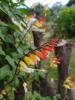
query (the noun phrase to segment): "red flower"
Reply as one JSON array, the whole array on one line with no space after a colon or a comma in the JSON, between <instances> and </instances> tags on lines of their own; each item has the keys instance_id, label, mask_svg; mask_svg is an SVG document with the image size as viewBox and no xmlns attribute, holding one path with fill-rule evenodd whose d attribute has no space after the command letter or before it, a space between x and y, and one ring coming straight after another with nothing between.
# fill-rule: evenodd
<instances>
[{"instance_id":1,"label":"red flower","mask_svg":"<svg viewBox=\"0 0 75 100\"><path fill-rule=\"evenodd\" d=\"M45 47L43 48L47 51L51 51L49 52L53 51L53 47Z\"/></svg>"},{"instance_id":2,"label":"red flower","mask_svg":"<svg viewBox=\"0 0 75 100\"><path fill-rule=\"evenodd\" d=\"M40 51L43 55L43 58L46 59L48 53L45 49L41 49Z\"/></svg>"}]
</instances>

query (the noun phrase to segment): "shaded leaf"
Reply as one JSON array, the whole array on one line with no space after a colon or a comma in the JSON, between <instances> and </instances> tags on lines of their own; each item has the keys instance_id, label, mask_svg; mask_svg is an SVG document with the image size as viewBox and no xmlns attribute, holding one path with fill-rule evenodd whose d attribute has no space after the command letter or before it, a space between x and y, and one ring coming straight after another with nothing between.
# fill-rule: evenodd
<instances>
[{"instance_id":1,"label":"shaded leaf","mask_svg":"<svg viewBox=\"0 0 75 100\"><path fill-rule=\"evenodd\" d=\"M1 46L0 49L0 55L5 55L5 53L3 49L2 48Z\"/></svg>"},{"instance_id":2,"label":"shaded leaf","mask_svg":"<svg viewBox=\"0 0 75 100\"><path fill-rule=\"evenodd\" d=\"M0 80L1 80L9 76L11 76L11 74L12 74L10 70L9 65L6 65L1 68L0 69Z\"/></svg>"}]
</instances>

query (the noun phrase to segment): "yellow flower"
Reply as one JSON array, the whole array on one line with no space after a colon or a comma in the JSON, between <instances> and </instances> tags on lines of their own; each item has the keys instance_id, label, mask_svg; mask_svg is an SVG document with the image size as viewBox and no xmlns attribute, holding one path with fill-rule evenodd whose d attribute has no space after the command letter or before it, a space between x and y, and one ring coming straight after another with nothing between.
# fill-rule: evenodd
<instances>
[{"instance_id":1,"label":"yellow flower","mask_svg":"<svg viewBox=\"0 0 75 100\"><path fill-rule=\"evenodd\" d=\"M29 57L25 56L24 59L25 62L29 65L35 65L34 61Z\"/></svg>"},{"instance_id":2,"label":"yellow flower","mask_svg":"<svg viewBox=\"0 0 75 100\"><path fill-rule=\"evenodd\" d=\"M64 86L66 89L70 89L70 86L68 84L64 84Z\"/></svg>"},{"instance_id":3,"label":"yellow flower","mask_svg":"<svg viewBox=\"0 0 75 100\"><path fill-rule=\"evenodd\" d=\"M19 62L20 70L21 71L25 71L27 67L27 65L22 61Z\"/></svg>"},{"instance_id":4,"label":"yellow flower","mask_svg":"<svg viewBox=\"0 0 75 100\"><path fill-rule=\"evenodd\" d=\"M27 73L31 73L35 71L35 69L29 68L27 66L23 61L20 61L19 64L20 71L27 72Z\"/></svg>"}]
</instances>

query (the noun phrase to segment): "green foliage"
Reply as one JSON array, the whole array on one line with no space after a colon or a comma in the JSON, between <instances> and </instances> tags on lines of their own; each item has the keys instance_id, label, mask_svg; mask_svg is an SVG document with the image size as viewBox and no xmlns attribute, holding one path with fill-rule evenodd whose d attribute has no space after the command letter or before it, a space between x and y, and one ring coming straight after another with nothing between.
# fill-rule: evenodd
<instances>
[{"instance_id":1,"label":"green foliage","mask_svg":"<svg viewBox=\"0 0 75 100\"><path fill-rule=\"evenodd\" d=\"M69 0L68 4L66 5L69 6L75 5L75 0Z\"/></svg>"},{"instance_id":2,"label":"green foliage","mask_svg":"<svg viewBox=\"0 0 75 100\"><path fill-rule=\"evenodd\" d=\"M74 29L75 25L75 7L69 7L71 8L67 7L62 8L59 12L59 14L57 20L57 27L56 27L58 31L58 32L62 37L67 38L74 38L75 36L75 27Z\"/></svg>"},{"instance_id":3,"label":"green foliage","mask_svg":"<svg viewBox=\"0 0 75 100\"><path fill-rule=\"evenodd\" d=\"M28 99L33 100L37 100L35 99L40 100L52 100L52 98L48 96L44 97L39 94L35 91L33 93L30 91L28 92L27 92L25 96L25 100L30 100ZM58 100L60 96L60 95L57 94L57 95L53 97L53 100Z\"/></svg>"},{"instance_id":4,"label":"green foliage","mask_svg":"<svg viewBox=\"0 0 75 100\"><path fill-rule=\"evenodd\" d=\"M36 100L37 99L38 100L51 100L50 97L46 97L47 98L45 99L45 97L43 97L41 95L34 91L34 93L30 92L27 92L25 96L25 100L29 100L28 99L32 100Z\"/></svg>"},{"instance_id":5,"label":"green foliage","mask_svg":"<svg viewBox=\"0 0 75 100\"><path fill-rule=\"evenodd\" d=\"M17 8L21 5L26 6L23 4L23 0L19 0L17 3L13 3L12 0L1 0L0 3L0 88L8 90L7 91L7 95L9 99L10 100L14 100L14 93L13 88L15 88L19 86L19 79L17 75L16 74L19 58L21 58L23 55L23 51L28 50L28 46L27 43L25 43L22 39L24 35L24 33L26 30L26 22L24 18L25 14L27 14L28 10L29 9L23 8Z\"/></svg>"},{"instance_id":6,"label":"green foliage","mask_svg":"<svg viewBox=\"0 0 75 100\"><path fill-rule=\"evenodd\" d=\"M75 48L72 49L71 62L70 60L71 64L70 63L71 67L71 74L74 80L75 78L75 60L74 62L75 56Z\"/></svg>"},{"instance_id":7,"label":"green foliage","mask_svg":"<svg viewBox=\"0 0 75 100\"><path fill-rule=\"evenodd\" d=\"M0 80L4 79L5 78L11 77L12 76L12 72L10 70L9 65L6 65L1 68L0 69Z\"/></svg>"},{"instance_id":8,"label":"green foliage","mask_svg":"<svg viewBox=\"0 0 75 100\"><path fill-rule=\"evenodd\" d=\"M8 96L9 100L14 100L14 91L11 90L8 94Z\"/></svg>"}]
</instances>

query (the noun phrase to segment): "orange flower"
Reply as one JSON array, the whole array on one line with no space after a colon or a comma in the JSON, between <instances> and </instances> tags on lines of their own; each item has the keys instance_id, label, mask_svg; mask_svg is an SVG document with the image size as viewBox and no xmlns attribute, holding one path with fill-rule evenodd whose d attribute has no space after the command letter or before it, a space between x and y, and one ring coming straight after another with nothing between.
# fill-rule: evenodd
<instances>
[{"instance_id":1,"label":"orange flower","mask_svg":"<svg viewBox=\"0 0 75 100\"><path fill-rule=\"evenodd\" d=\"M38 50L34 51L35 54L42 59L44 59L44 57L42 53L39 51Z\"/></svg>"},{"instance_id":2,"label":"orange flower","mask_svg":"<svg viewBox=\"0 0 75 100\"><path fill-rule=\"evenodd\" d=\"M72 82L75 86L75 80L74 80Z\"/></svg>"},{"instance_id":3,"label":"orange flower","mask_svg":"<svg viewBox=\"0 0 75 100\"><path fill-rule=\"evenodd\" d=\"M59 58L56 56L52 58L53 63L58 64L60 64L60 58Z\"/></svg>"},{"instance_id":4,"label":"orange flower","mask_svg":"<svg viewBox=\"0 0 75 100\"><path fill-rule=\"evenodd\" d=\"M40 16L38 19L38 21L42 24L44 24L45 20L46 22L46 17L44 16Z\"/></svg>"},{"instance_id":5,"label":"orange flower","mask_svg":"<svg viewBox=\"0 0 75 100\"><path fill-rule=\"evenodd\" d=\"M37 63L37 59L35 55L30 53L29 56L34 62L36 65Z\"/></svg>"},{"instance_id":6,"label":"orange flower","mask_svg":"<svg viewBox=\"0 0 75 100\"><path fill-rule=\"evenodd\" d=\"M33 25L37 27L42 27L43 26L42 23L41 24L38 20L36 21L35 21Z\"/></svg>"},{"instance_id":7,"label":"orange flower","mask_svg":"<svg viewBox=\"0 0 75 100\"><path fill-rule=\"evenodd\" d=\"M47 25L43 27L45 30L48 30L49 28Z\"/></svg>"}]
</instances>

